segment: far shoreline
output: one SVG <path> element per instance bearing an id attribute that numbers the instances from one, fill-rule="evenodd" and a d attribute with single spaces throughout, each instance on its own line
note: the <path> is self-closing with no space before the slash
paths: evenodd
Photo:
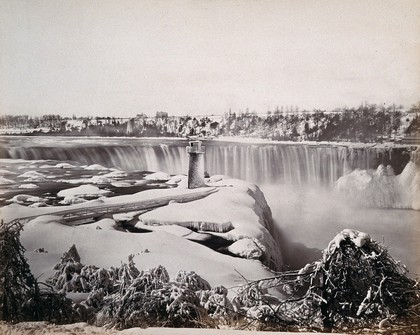
<path id="1" fill-rule="evenodd" d="M 382 143 L 376 142 L 364 143 L 366 142 L 338 141 L 283 141 L 252 137 L 226 136 L 221 136 L 213 138 L 187 137 L 149 137 L 115 136 L 86 136 L 80 135 L 58 134 L 44 133 L 42 134 L 24 133 L 18 134 L 0 134 L 0 138 L 32 138 L 30 137 L 48 138 L 89 139 L 102 139 L 110 140 L 114 139 L 125 140 L 143 141 L 141 140 L 154 141 L 160 140 L 169 141 L 184 141 L 199 140 L 205 142 L 216 142 L 258 145 L 303 145 L 324 147 L 327 146 L 338 146 L 352 148 L 374 148 L 378 149 L 409 148 L 414 151 L 420 147 L 420 144 L 408 144 L 389 142 Z"/>

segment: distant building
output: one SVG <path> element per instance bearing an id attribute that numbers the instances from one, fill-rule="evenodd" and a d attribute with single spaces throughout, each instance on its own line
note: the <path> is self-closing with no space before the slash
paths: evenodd
<path id="1" fill-rule="evenodd" d="M 162 118 L 160 119 L 167 118 L 168 118 L 168 113 L 166 112 L 158 111 L 160 112 L 156 112 L 156 118 Z"/>

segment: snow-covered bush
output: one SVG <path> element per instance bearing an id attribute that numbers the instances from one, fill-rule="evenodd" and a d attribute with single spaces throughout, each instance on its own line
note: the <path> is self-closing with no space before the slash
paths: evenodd
<path id="1" fill-rule="evenodd" d="M 392 320 L 396 326 L 400 321 L 411 325 L 405 327 L 411 331 L 419 325 L 420 289 L 417 282 L 407 276 L 406 269 L 389 255 L 387 249 L 371 239 L 369 235 L 352 229 L 345 229 L 334 237 L 325 250 L 323 258 L 306 266 L 302 270 L 282 272 L 273 277 L 255 281 L 244 286 L 232 302 L 236 311 L 246 315 L 248 320 L 269 325 L 275 324 L 281 329 L 293 327 L 317 327 L 324 330 L 339 329 L 356 329 L 362 327 L 372 327 Z M 283 296 L 269 294 L 274 289 L 280 291 Z"/>
<path id="2" fill-rule="evenodd" d="M 38 282 L 31 273 L 27 260 L 24 255 L 25 250 L 20 241 L 20 232 L 24 226 L 18 221 L 7 223 L 0 221 L 0 319 L 11 322 L 32 321 L 39 321 L 43 320 L 58 323 L 68 323 L 78 321 L 77 313 L 73 309 L 71 301 L 64 296 L 48 288 L 41 288 Z"/>
<path id="3" fill-rule="evenodd" d="M 115 293 L 105 297 L 103 307 L 98 311 L 95 322 L 97 325 L 104 326 L 104 325 L 121 328 L 152 326 L 193 326 L 198 322 L 200 315 L 198 310 L 199 306 L 199 300 L 194 291 L 185 286 L 170 282 L 168 273 L 164 267 L 158 266 L 156 268 L 143 272 L 129 284 L 121 282 L 121 288 Z"/>
<path id="4" fill-rule="evenodd" d="M 210 284 L 193 271 L 179 271 L 176 276 L 174 281 L 189 288 L 195 291 L 200 290 L 207 290 L 211 289 L 211 288 Z"/>
<path id="5" fill-rule="evenodd" d="M 219 286 L 214 288 L 207 290 L 198 291 L 197 294 L 200 300 L 200 304 L 206 311 L 209 317 L 217 321 L 222 324 L 229 324 L 234 316 L 234 310 L 232 304 L 227 296 L 228 290 L 223 286 Z"/>
<path id="6" fill-rule="evenodd" d="M 53 277 L 46 281 L 53 286 L 57 290 L 61 292 L 88 292 L 88 286 L 85 278 L 80 275 L 83 266 L 80 262 L 80 256 L 74 243 L 70 248 L 68 252 L 65 252 L 61 258 L 60 263 L 56 264 L 54 268 L 56 272 Z"/>

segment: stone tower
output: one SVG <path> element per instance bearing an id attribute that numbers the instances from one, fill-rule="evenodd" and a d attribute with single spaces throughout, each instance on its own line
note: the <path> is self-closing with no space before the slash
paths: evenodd
<path id="1" fill-rule="evenodd" d="M 204 157 L 205 147 L 201 145 L 201 141 L 190 141 L 187 147 L 187 152 L 189 155 L 189 159 L 188 182 L 188 188 L 191 189 L 197 188 L 205 186 L 204 177 Z"/>

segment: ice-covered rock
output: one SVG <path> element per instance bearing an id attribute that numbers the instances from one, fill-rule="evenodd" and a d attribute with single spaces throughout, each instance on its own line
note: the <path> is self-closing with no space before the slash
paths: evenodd
<path id="1" fill-rule="evenodd" d="M 96 186 L 88 184 L 89 185 L 83 185 L 76 187 L 59 191 L 57 194 L 60 197 L 68 198 L 75 197 L 89 197 L 96 196 L 105 195 L 110 193 L 110 191 L 100 189 Z"/>
<path id="2" fill-rule="evenodd" d="M 22 184 L 18 187 L 21 189 L 35 189 L 40 187 L 34 184 L 28 183 L 30 184 Z"/>
<path id="3" fill-rule="evenodd" d="M 145 180 L 160 181 L 167 181 L 171 179 L 170 175 L 167 173 L 163 172 L 159 171 L 161 172 L 156 172 L 148 175 L 144 177 Z"/>
<path id="4" fill-rule="evenodd" d="M 85 166 L 84 169 L 87 170 L 109 170 L 109 169 L 101 165 L 97 164 L 92 164 L 94 165 Z"/>
<path id="5" fill-rule="evenodd" d="M 104 176 L 94 176 L 90 178 L 69 179 L 59 179 L 55 181 L 58 182 L 73 184 L 99 184 L 97 185 L 104 184 L 110 184 L 114 181 Z"/>
<path id="6" fill-rule="evenodd" d="M 54 166 L 57 168 L 64 168 L 62 169 L 74 168 L 74 165 L 67 163 L 59 163 Z"/>
<path id="7" fill-rule="evenodd" d="M 28 171 L 18 176 L 18 178 L 26 178 L 25 181 L 26 182 L 39 182 L 46 181 L 46 176 L 36 171 Z"/>
<path id="8" fill-rule="evenodd" d="M 111 178 L 119 178 L 126 177 L 128 175 L 125 171 L 115 170 L 106 174 L 102 175 L 102 177 Z"/>
<path id="9" fill-rule="evenodd" d="M 118 181 L 116 182 L 112 182 L 111 184 L 112 186 L 120 188 L 131 187 L 132 185 L 131 183 L 122 181 Z"/>
<path id="10" fill-rule="evenodd" d="M 265 254 L 266 250 L 265 246 L 260 243 L 256 240 L 249 238 L 244 238 L 235 242 L 228 247 L 228 251 L 236 255 L 244 258 L 253 259 L 259 259 Z"/>
<path id="11" fill-rule="evenodd" d="M 66 196 L 64 199 L 59 202 L 59 203 L 64 205 L 77 204 L 83 203 L 87 201 L 89 201 L 85 199 L 77 196 Z"/>
<path id="12" fill-rule="evenodd" d="M 339 178 L 336 184 L 337 190 L 348 198 L 354 204 L 366 207 L 395 208 L 410 208 L 420 210 L 420 197 L 418 196 L 420 189 L 420 168 L 411 160 L 406 166 L 401 174 L 396 176 L 391 166 L 379 165 L 376 170 L 361 170 L 357 169 L 346 175 Z"/>
<path id="13" fill-rule="evenodd" d="M 15 182 L 12 180 L 2 177 L 0 177 L 0 185 L 14 184 Z"/>
<path id="14" fill-rule="evenodd" d="M 94 184 L 110 184 L 112 182 L 108 177 L 102 176 L 94 176 L 87 180 L 86 181 L 86 182 Z"/>
<path id="15" fill-rule="evenodd" d="M 4 169 L 0 169 L 0 175 L 16 175 L 16 173 L 15 172 Z"/>
<path id="16" fill-rule="evenodd" d="M 8 201 L 10 202 L 18 204 L 22 204 L 33 203 L 43 202 L 45 200 L 41 198 L 36 196 L 21 194 L 17 195 L 16 195 L 11 199 Z"/>

